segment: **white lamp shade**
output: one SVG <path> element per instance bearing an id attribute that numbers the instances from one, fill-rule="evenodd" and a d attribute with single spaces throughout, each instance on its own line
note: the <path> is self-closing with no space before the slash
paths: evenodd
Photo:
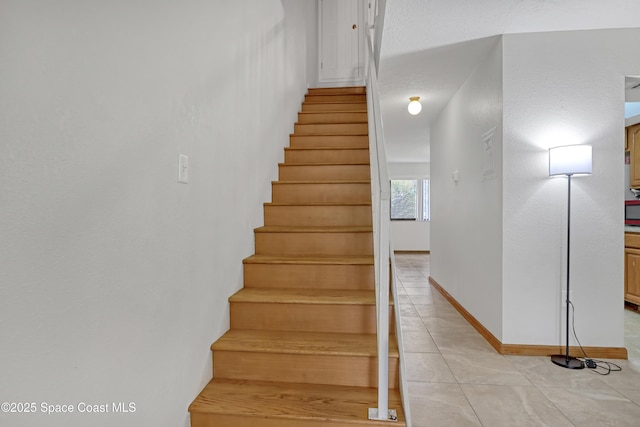
<path id="1" fill-rule="evenodd" d="M 554 147 L 549 149 L 549 176 L 566 175 L 587 175 L 592 173 L 592 147 L 589 145 L 569 145 L 567 146 Z"/>
<path id="2" fill-rule="evenodd" d="M 422 108 L 421 104 L 419 101 L 420 97 L 412 97 L 410 98 L 410 102 L 408 105 L 408 112 L 413 115 L 415 115 L 419 114 Z"/>

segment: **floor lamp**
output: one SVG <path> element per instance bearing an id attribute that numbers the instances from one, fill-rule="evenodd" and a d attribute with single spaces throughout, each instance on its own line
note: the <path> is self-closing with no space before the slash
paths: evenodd
<path id="1" fill-rule="evenodd" d="M 584 369 L 584 363 L 580 360 L 574 357 L 569 357 L 569 320 L 570 298 L 570 240 L 571 198 L 571 180 L 572 176 L 581 175 L 590 175 L 592 172 L 592 147 L 588 145 L 570 145 L 568 146 L 562 146 L 549 149 L 549 176 L 566 176 L 568 184 L 567 234 L 566 296 L 566 347 L 564 355 L 551 355 L 551 361 L 555 364 L 564 368 L 575 369 Z"/>

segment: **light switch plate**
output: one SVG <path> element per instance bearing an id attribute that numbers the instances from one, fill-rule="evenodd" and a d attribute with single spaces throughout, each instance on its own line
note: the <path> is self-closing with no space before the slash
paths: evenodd
<path id="1" fill-rule="evenodd" d="M 188 156 L 187 156 L 183 154 L 179 154 L 178 171 L 178 182 L 180 183 L 184 183 L 184 184 L 188 183 Z"/>

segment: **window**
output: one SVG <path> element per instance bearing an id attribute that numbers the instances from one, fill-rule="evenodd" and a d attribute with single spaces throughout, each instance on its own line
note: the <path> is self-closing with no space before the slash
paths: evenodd
<path id="1" fill-rule="evenodd" d="M 391 220 L 398 220 L 429 221 L 429 179 L 417 180 L 413 180 L 391 180 Z"/>

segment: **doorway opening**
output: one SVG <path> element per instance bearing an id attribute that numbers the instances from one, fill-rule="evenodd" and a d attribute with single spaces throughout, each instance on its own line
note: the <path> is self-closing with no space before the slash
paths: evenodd
<path id="1" fill-rule="evenodd" d="M 640 275 L 636 275 L 636 271 L 640 272 L 640 226 L 626 225 L 626 214 L 625 221 L 624 278 L 625 282 L 624 299 L 624 337 L 629 359 L 640 361 Z M 628 201 L 640 200 L 640 191 L 633 191 L 640 185 L 640 176 L 636 176 L 640 170 L 640 76 L 626 76 L 625 81 L 625 181 L 625 210 Z"/>

